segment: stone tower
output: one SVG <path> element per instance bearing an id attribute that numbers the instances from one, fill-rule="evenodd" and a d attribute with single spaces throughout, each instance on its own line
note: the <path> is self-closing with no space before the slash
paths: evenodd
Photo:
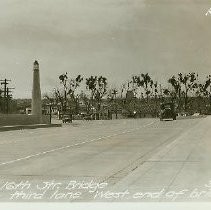
<path id="1" fill-rule="evenodd" d="M 42 120 L 42 106 L 41 97 L 40 80 L 39 69 L 39 65 L 38 61 L 35 61 L 33 67 L 33 80 L 32 97 L 32 115 L 34 115 L 38 116 L 39 122 L 40 124 Z"/>

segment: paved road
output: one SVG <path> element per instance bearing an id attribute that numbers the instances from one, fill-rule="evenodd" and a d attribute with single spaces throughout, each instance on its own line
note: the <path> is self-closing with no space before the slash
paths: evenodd
<path id="1" fill-rule="evenodd" d="M 209 129 L 211 124 L 211 117 L 194 119 L 183 119 L 175 121 L 167 121 L 161 122 L 156 119 L 136 119 L 105 121 L 75 122 L 70 125 L 65 125 L 61 128 L 55 128 L 15 131 L 2 132 L 0 138 L 0 201 L 88 201 L 92 200 L 99 201 L 152 201 L 211 200 L 208 191 L 211 178 L 210 155 L 211 146 Z M 203 189 L 204 193 L 197 197 L 197 193 Z"/>

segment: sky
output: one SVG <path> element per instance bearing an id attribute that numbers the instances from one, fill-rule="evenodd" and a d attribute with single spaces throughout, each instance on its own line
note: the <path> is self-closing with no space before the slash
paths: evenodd
<path id="1" fill-rule="evenodd" d="M 198 72 L 202 78 L 211 73 L 211 15 L 204 15 L 211 6 L 211 0 L 0 0 L 0 79 L 8 78 L 12 80 L 10 87 L 16 87 L 12 95 L 16 98 L 31 98 L 33 63 L 35 59 L 39 61 L 40 65 L 41 87 L 42 93 L 51 92 L 53 88 L 59 86 L 58 76 L 67 71 L 70 78 L 81 74 L 87 77 L 94 75 L 102 75 L 107 77 L 110 85 L 117 86 L 126 81 L 133 75 L 149 72 L 153 79 L 162 83 L 177 72 Z"/>

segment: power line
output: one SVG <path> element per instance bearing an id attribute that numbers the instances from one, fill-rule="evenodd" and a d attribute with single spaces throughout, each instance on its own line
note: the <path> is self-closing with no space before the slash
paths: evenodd
<path id="1" fill-rule="evenodd" d="M 5 80 L 0 80 L 1 84 L 2 86 L 3 84 L 3 112 L 8 114 L 9 112 L 9 101 L 12 97 L 12 93 L 11 95 L 12 89 L 16 89 L 14 88 L 8 87 L 10 81 L 11 83 L 11 80 L 7 79 L 3 79 Z"/>

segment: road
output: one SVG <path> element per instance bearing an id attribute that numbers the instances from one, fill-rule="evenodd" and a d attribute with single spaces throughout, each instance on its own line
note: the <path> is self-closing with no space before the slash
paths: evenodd
<path id="1" fill-rule="evenodd" d="M 81 121 L 58 128 L 51 128 L 28 130 L 2 132 L 0 136 L 0 201 L 65 201 L 69 202 L 76 201 L 196 201 L 211 201 L 210 188 L 211 169 L 210 165 L 211 155 L 210 129 L 211 117 L 193 119 L 182 119 L 175 121 L 165 121 L 161 122 L 157 119 L 136 119 L 105 121 Z M 77 182 L 79 185 L 71 185 L 71 190 L 66 188 L 70 182 Z M 83 190 L 82 182 L 90 186 Z"/>

